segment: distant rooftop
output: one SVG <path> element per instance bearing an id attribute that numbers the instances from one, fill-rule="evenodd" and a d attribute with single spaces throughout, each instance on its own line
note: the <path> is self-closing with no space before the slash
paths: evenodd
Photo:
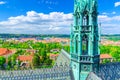
<path id="1" fill-rule="evenodd" d="M 18 55 L 18 60 L 23 61 L 32 61 L 33 57 L 34 56 L 28 55 L 20 55 L 19 57 Z"/>
<path id="2" fill-rule="evenodd" d="M 8 55 L 8 54 L 12 53 L 12 51 L 6 48 L 0 48 L 0 56 Z"/>
<path id="3" fill-rule="evenodd" d="M 100 59 L 105 59 L 112 58 L 112 56 L 108 54 L 100 54 Z"/>

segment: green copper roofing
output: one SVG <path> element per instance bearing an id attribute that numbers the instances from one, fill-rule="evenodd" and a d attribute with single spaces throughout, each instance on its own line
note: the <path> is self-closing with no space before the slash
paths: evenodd
<path id="1" fill-rule="evenodd" d="M 74 12 L 73 17 L 74 15 L 74 22 L 72 27 L 71 25 L 71 35 L 70 39 L 71 37 L 70 50 L 71 60 L 71 64 L 70 64 L 73 71 L 73 73 L 75 80 L 85 80 L 88 75 L 91 71 L 97 73 L 99 70 L 99 46 L 98 42 L 99 40 L 98 27 L 97 18 L 98 14 L 97 9 L 97 0 L 74 0 Z"/>

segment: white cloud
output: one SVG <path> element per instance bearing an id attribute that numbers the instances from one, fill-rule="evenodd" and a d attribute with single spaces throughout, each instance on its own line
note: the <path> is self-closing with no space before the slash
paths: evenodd
<path id="1" fill-rule="evenodd" d="M 38 4 L 41 3 L 43 3 L 49 5 L 57 5 L 58 3 L 58 1 L 54 0 L 56 1 L 48 0 L 38 0 Z"/>
<path id="2" fill-rule="evenodd" d="M 104 22 L 111 22 L 115 21 L 119 22 L 120 20 L 120 15 L 116 16 L 108 17 L 110 16 L 104 15 L 99 15 L 98 17 L 99 21 Z"/>
<path id="3" fill-rule="evenodd" d="M 109 15 L 113 14 L 113 15 L 117 13 L 114 11 L 110 13 L 104 12 L 103 11 L 102 15 Z"/>
<path id="4" fill-rule="evenodd" d="M 112 16 L 112 17 L 105 15 L 99 15 L 98 18 L 99 23 L 102 23 L 101 30 L 103 34 L 120 34 L 120 29 L 119 31 L 120 27 L 120 15 L 116 16 Z"/>
<path id="5" fill-rule="evenodd" d="M 115 8 L 116 7 L 120 6 L 120 0 L 119 2 L 115 2 L 114 6 L 115 4 Z"/>
<path id="6" fill-rule="evenodd" d="M 116 14 L 115 10 L 114 12 L 113 10 L 112 14 Z"/>
<path id="7" fill-rule="evenodd" d="M 1 21 L 0 24 L 0 32 L 3 33 L 21 33 L 38 34 L 69 34 L 70 32 L 70 27 L 73 22 L 73 18 L 72 13 L 64 14 L 66 13 L 60 12 L 52 12 L 48 14 L 40 13 L 38 13 L 34 11 L 29 11 L 25 14 L 27 15 L 22 15 L 14 17 L 9 17 L 7 21 Z M 105 14 L 103 15 L 99 15 L 98 18 L 98 23 L 102 22 L 101 30 L 102 28 L 102 33 L 105 34 L 109 34 L 107 33 L 113 34 L 117 34 L 119 33 L 120 35 L 120 15 L 114 16 L 109 16 Z"/>
<path id="8" fill-rule="evenodd" d="M 1 1 L 0 0 L 0 5 L 5 4 L 7 2 Z"/>
<path id="9" fill-rule="evenodd" d="M 102 22 L 109 21 L 111 19 L 106 15 L 99 15 L 98 18 L 99 21 Z"/>
<path id="10" fill-rule="evenodd" d="M 25 14 L 27 15 L 22 15 L 14 17 L 7 18 L 9 19 L 6 21 L 1 21 L 0 24 L 1 27 L 0 28 L 1 33 L 5 32 L 8 33 L 28 33 L 33 34 L 31 33 L 39 34 L 37 33 L 46 34 L 55 34 L 53 33 L 58 34 L 56 33 L 61 34 L 69 34 L 70 30 L 70 26 L 72 22 L 72 13 L 65 14 L 62 12 L 52 12 L 48 14 L 40 13 L 38 13 L 34 11 L 29 11 Z"/>
<path id="11" fill-rule="evenodd" d="M 46 0 L 45 3 L 51 5 L 57 5 L 58 3 L 59 2 L 51 1 Z"/>

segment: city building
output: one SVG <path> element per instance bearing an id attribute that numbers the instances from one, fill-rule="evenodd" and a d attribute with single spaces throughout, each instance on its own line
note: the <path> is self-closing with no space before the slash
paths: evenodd
<path id="1" fill-rule="evenodd" d="M 59 54 L 50 54 L 50 59 L 55 60 L 53 61 L 57 60 L 57 56 L 58 58 Z"/>
<path id="2" fill-rule="evenodd" d="M 21 62 L 20 66 L 23 67 L 30 67 L 32 62 L 33 56 L 31 55 L 19 55 L 17 59 L 17 60 L 21 61 Z"/>
<path id="3" fill-rule="evenodd" d="M 113 60 L 113 59 L 111 55 L 107 54 L 100 54 L 100 63 L 101 63 L 105 60 L 109 60 L 111 63 Z"/>
<path id="4" fill-rule="evenodd" d="M 35 38 L 22 38 L 18 41 L 22 42 L 31 41 L 37 42 L 37 39 Z"/>
<path id="5" fill-rule="evenodd" d="M 13 51 L 6 48 L 0 48 L 0 56 L 2 56 L 6 57 L 12 55 L 12 53 L 15 51 L 11 52 Z"/>

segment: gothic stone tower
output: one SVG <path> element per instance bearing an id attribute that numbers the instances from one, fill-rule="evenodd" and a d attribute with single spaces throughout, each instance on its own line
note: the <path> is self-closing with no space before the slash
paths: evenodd
<path id="1" fill-rule="evenodd" d="M 97 16 L 98 15 L 97 8 L 97 0 L 75 0 L 74 3 L 74 15 L 73 13 L 74 19 L 74 23 L 72 27 L 71 28 L 71 52 L 70 50 L 71 57 L 71 65 L 74 77 L 75 80 L 85 80 L 86 78 L 89 73 L 89 72 L 93 72 L 97 73 L 99 70 L 99 43 L 98 45 L 99 39 L 98 29 Z"/>

